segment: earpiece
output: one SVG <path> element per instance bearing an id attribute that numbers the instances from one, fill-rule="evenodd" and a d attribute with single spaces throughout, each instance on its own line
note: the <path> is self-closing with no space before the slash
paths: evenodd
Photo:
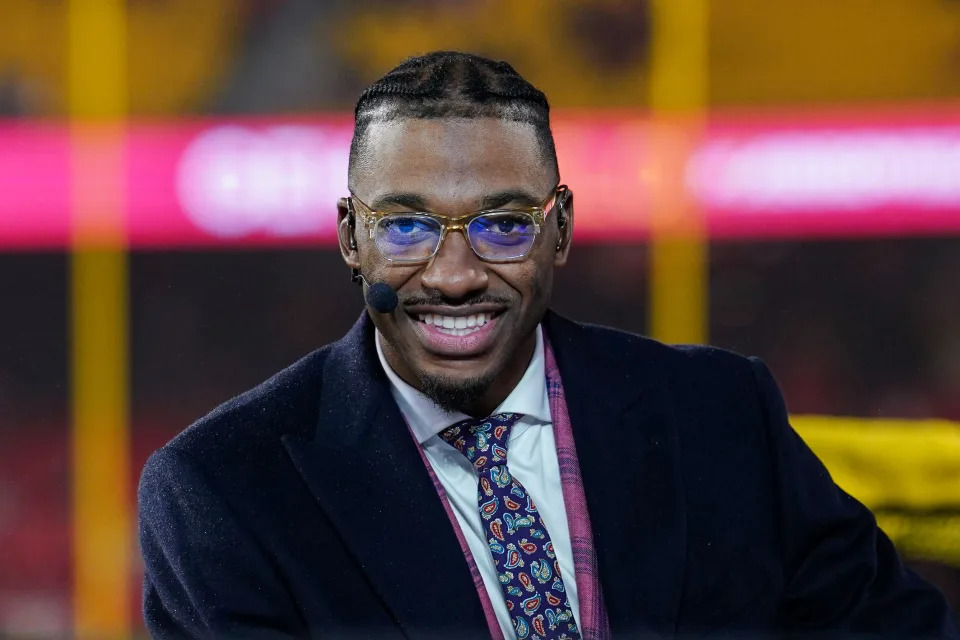
<path id="1" fill-rule="evenodd" d="M 556 202 L 557 221 L 558 229 L 561 233 L 564 230 L 567 224 L 565 205 L 569 192 L 565 186 L 560 186 L 561 192 Z M 557 244 L 556 250 L 560 252 L 562 245 L 562 235 Z"/>
<path id="2" fill-rule="evenodd" d="M 357 245 L 355 235 L 356 224 L 352 198 L 347 198 L 347 209 L 348 207 L 347 219 L 349 234 L 349 248 L 353 251 L 357 251 Z"/>

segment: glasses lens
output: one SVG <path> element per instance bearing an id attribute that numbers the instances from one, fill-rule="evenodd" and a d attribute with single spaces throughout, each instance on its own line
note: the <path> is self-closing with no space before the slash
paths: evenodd
<path id="1" fill-rule="evenodd" d="M 533 217 L 526 213 L 503 211 L 487 213 L 472 220 L 467 229 L 469 239 L 474 249 L 481 258 L 492 260 L 510 260 L 524 257 L 532 247 L 536 236 L 536 226 Z"/>
<path id="2" fill-rule="evenodd" d="M 375 240 L 379 250 L 389 261 L 414 261 L 428 259 L 436 250 L 442 234 L 441 225 L 430 217 L 398 214 L 385 216 L 378 221 L 375 231 Z"/>

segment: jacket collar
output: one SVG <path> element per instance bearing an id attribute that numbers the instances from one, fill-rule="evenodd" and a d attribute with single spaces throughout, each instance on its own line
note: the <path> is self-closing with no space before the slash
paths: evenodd
<path id="1" fill-rule="evenodd" d="M 449 520 L 395 401 L 375 350 L 372 323 L 365 313 L 343 339 L 333 345 L 325 366 L 315 439 L 308 442 L 287 435 L 284 444 L 301 475 L 400 625 L 412 638 L 447 632 L 457 637 L 488 634 L 486 620 L 469 570 Z M 597 329 L 575 323 L 549 312 L 543 324 L 561 371 L 589 512 L 606 607 L 613 634 L 651 631 L 670 634 L 674 629 L 681 591 L 686 549 L 686 524 L 677 457 L 676 431 L 669 395 L 643 356 L 651 342 L 636 336 L 634 349 L 623 351 L 623 337 L 611 342 Z"/>
<path id="2" fill-rule="evenodd" d="M 379 364 L 373 340 L 373 325 L 365 313 L 344 338 L 334 345 L 326 361 L 316 431 L 312 442 L 287 436 L 283 441 L 294 463 L 310 489 L 397 622 L 410 638 L 489 635 L 486 619 L 467 564 L 449 520 L 412 438 L 390 393 L 388 380 Z"/>
<path id="3" fill-rule="evenodd" d="M 682 590 L 686 556 L 686 520 L 674 408 L 660 365 L 662 345 L 643 337 L 622 335 L 611 341 L 606 329 L 575 323 L 551 312 L 543 321 L 561 374 L 591 524 L 602 589 L 611 629 L 615 637 L 643 637 L 674 634 Z"/>

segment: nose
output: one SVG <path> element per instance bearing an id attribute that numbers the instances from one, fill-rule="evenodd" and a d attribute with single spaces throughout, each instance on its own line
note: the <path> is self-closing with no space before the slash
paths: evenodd
<path id="1" fill-rule="evenodd" d="M 488 287 L 488 276 L 486 265 L 476 256 L 463 233 L 459 231 L 452 231 L 446 235 L 438 252 L 425 267 L 421 276 L 421 283 L 425 288 L 435 290 L 446 298 L 459 301 L 484 290 Z"/>

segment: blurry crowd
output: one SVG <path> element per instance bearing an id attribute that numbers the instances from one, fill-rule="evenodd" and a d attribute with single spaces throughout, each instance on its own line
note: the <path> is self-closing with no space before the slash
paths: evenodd
<path id="1" fill-rule="evenodd" d="M 139 0 L 128 3 L 127 76 L 130 112 L 135 115 L 284 113 L 350 109 L 362 87 L 404 58 L 419 51 L 454 47 L 509 60 L 540 85 L 549 86 L 551 100 L 565 106 L 632 106 L 644 101 L 643 77 L 648 55 L 650 18 L 647 0 L 531 0 L 521 3 L 504 0 L 463 1 L 406 0 L 354 3 L 343 0 L 207 0 L 201 3 L 185 0 Z M 0 116 L 61 115 L 67 111 L 66 25 L 64 4 L 10 0 L 0 27 Z M 46 37 L 27 39 L 26 33 L 41 33 Z"/>

